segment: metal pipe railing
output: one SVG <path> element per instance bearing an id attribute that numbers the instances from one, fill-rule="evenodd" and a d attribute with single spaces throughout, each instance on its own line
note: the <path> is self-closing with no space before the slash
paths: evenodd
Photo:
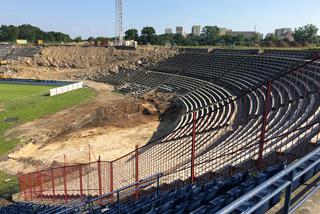
<path id="1" fill-rule="evenodd" d="M 130 188 L 138 186 L 138 187 L 131 191 L 134 192 L 135 192 L 147 187 L 153 184 L 154 183 L 147 183 L 149 184 L 145 186 L 141 185 L 144 184 L 148 182 L 156 180 L 157 185 L 157 189 L 156 193 L 158 194 L 159 193 L 159 189 L 160 181 L 159 183 L 160 178 L 164 175 L 162 173 L 158 173 L 158 174 L 153 175 L 143 179 L 139 181 L 128 185 L 121 188 L 95 198 L 81 203 L 77 205 L 61 211 L 56 214 L 59 214 L 68 213 L 68 212 L 80 209 L 82 207 L 88 204 L 93 204 L 91 203 L 113 196 L 115 193 L 117 198 L 117 203 L 119 203 L 120 198 L 120 194 L 121 192 Z"/>
<path id="2" fill-rule="evenodd" d="M 238 207 L 243 203 L 249 200 L 257 194 L 263 190 L 277 181 L 290 173 L 292 173 L 295 169 L 308 160 L 312 157 L 320 153 L 320 147 L 313 151 L 296 162 L 290 165 L 282 171 L 272 177 L 246 194 L 236 200 L 227 206 L 217 212 L 217 214 L 221 214 L 230 213 Z M 320 163 L 320 159 L 319 159 L 310 165 L 304 170 L 296 175 L 294 175 L 292 181 L 290 181 L 291 186 L 293 182 L 299 178 L 308 171 L 319 163 Z M 262 200 L 261 204 L 262 204 L 268 200 L 266 198 Z"/>

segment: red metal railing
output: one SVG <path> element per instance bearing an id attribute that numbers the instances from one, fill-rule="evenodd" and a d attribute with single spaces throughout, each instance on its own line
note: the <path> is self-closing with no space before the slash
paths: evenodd
<path id="1" fill-rule="evenodd" d="M 74 165 L 42 170 L 31 173 L 19 175 L 21 200 L 46 201 L 51 201 L 55 203 L 65 203 L 71 200 L 87 195 L 101 195 L 134 183 L 138 183 L 139 179 L 159 173 L 165 174 L 161 179 L 161 187 L 164 191 L 178 185 L 193 182 L 205 182 L 209 179 L 230 175 L 237 171 L 260 168 L 267 164 L 290 159 L 290 155 L 297 156 L 302 155 L 319 142 L 320 96 L 320 81 L 319 63 L 314 60 L 298 67 L 245 91 L 242 95 L 202 107 L 214 107 L 209 113 L 202 115 L 202 108 L 196 109 L 185 116 L 192 118 L 190 122 L 167 135 L 161 137 L 111 162 L 99 161 L 84 164 Z M 243 80 L 235 74 L 229 73 L 230 81 L 235 79 L 243 84 L 252 84 L 251 79 L 245 80 L 246 74 L 242 72 Z M 257 78 L 267 74 L 257 73 Z M 139 198 L 139 192 L 135 191 L 135 197 Z"/>

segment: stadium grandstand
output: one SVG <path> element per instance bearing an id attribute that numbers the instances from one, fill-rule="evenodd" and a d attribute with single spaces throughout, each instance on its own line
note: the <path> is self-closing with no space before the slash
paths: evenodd
<path id="1" fill-rule="evenodd" d="M 292 193 L 320 171 L 320 94 L 320 53 L 315 51 L 286 51 L 276 50 L 260 52 L 256 50 L 231 50 L 215 49 L 211 51 L 195 51 L 186 48 L 181 53 L 154 65 L 138 70 L 129 70 L 104 76 L 104 82 L 114 85 L 119 92 L 139 97 L 152 90 L 159 90 L 176 94 L 174 100 L 182 109 L 179 121 L 171 133 L 166 134 L 116 160 L 108 161 L 99 160 L 88 164 L 68 165 L 19 175 L 20 192 L 17 196 L 19 201 L 0 208 L 0 213 L 164 213 L 264 213 L 283 200 L 283 213 L 290 213 L 297 209 L 316 189 L 291 204 Z"/>

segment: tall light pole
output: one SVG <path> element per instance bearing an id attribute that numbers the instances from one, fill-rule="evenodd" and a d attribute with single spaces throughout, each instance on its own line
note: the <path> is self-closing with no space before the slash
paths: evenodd
<path id="1" fill-rule="evenodd" d="M 123 28 L 122 5 L 122 0 L 116 0 L 116 13 L 115 30 L 115 45 L 122 45 L 123 43 Z"/>

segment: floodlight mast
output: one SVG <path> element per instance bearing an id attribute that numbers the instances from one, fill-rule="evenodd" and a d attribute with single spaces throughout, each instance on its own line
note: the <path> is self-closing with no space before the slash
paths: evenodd
<path id="1" fill-rule="evenodd" d="M 116 0 L 116 14 L 115 31 L 115 45 L 122 45 L 123 43 L 123 15 L 122 11 L 123 1 L 121 0 Z"/>

